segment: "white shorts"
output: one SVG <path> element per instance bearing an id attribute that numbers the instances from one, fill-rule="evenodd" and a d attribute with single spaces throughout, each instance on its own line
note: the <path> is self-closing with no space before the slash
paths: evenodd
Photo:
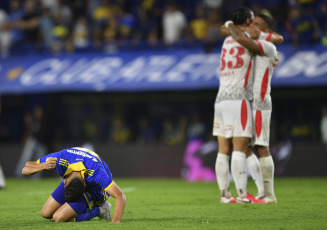
<path id="1" fill-rule="evenodd" d="M 228 101 L 224 101 L 215 104 L 215 111 L 213 129 L 213 136 L 224 136 L 225 138 L 240 137 L 247 137 L 252 138 L 253 129 L 252 124 L 253 121 L 252 116 L 250 104 L 247 100 L 232 100 Z"/>
<path id="2" fill-rule="evenodd" d="M 273 111 L 269 110 L 252 110 L 253 116 L 254 121 L 253 119 L 254 124 L 253 137 L 251 141 L 251 145 L 269 146 L 270 132 L 271 112 Z"/>

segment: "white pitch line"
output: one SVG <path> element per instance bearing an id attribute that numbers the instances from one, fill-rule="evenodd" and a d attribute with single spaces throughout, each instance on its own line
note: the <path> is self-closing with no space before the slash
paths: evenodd
<path id="1" fill-rule="evenodd" d="M 138 188 L 134 187 L 126 187 L 121 189 L 123 190 L 121 191 L 126 192 L 132 192 L 136 190 Z"/>

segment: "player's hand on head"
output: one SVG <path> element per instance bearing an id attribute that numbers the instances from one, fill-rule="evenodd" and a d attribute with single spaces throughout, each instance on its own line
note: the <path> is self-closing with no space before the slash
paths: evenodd
<path id="1" fill-rule="evenodd" d="M 46 167 L 47 170 L 54 169 L 56 166 L 57 158 L 53 157 L 54 158 L 47 158 L 45 163 Z"/>

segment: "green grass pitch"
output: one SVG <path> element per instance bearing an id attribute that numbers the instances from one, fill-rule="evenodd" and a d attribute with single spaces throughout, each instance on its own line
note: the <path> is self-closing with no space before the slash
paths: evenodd
<path id="1" fill-rule="evenodd" d="M 203 182 L 191 183 L 178 179 L 146 179 L 116 178 L 115 180 L 125 193 L 127 197 L 127 205 L 121 224 L 115 224 L 95 218 L 87 222 L 71 223 L 55 223 L 40 217 L 40 211 L 44 203 L 60 181 L 57 177 L 38 180 L 26 179 L 7 179 L 7 188 L 0 191 L 0 229 L 76 229 L 80 230 L 103 229 L 205 229 L 269 229 L 278 230 L 297 229 L 327 229 L 327 178 L 275 178 L 275 189 L 278 200 L 278 204 L 220 204 L 217 184 L 213 182 L 207 183 Z M 248 190 L 254 194 L 257 190 L 250 179 L 248 185 Z M 231 191 L 235 194 L 234 184 L 231 183 Z M 114 198 L 109 198 L 110 203 L 114 204 Z"/>

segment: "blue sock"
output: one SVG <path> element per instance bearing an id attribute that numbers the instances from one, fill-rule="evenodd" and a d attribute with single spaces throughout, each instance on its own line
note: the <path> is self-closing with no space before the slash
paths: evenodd
<path id="1" fill-rule="evenodd" d="M 79 215 L 75 218 L 76 222 L 85 221 L 87 221 L 99 215 L 100 214 L 100 210 L 99 207 L 93 207 L 93 209 L 92 210 L 85 213 L 83 213 Z"/>

